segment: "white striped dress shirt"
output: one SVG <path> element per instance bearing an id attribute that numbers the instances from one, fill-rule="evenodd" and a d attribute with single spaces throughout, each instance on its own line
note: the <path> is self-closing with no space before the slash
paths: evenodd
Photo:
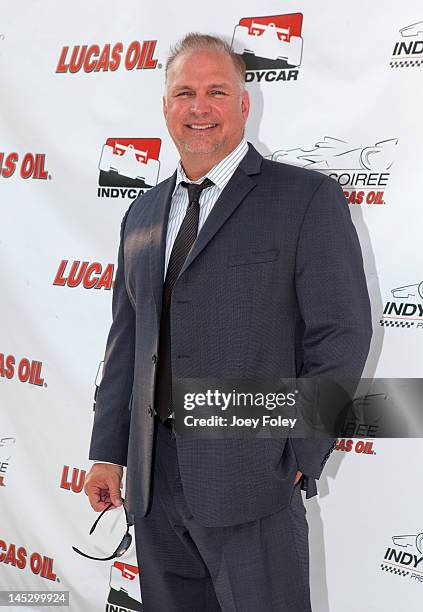
<path id="1" fill-rule="evenodd" d="M 201 191 L 199 201 L 200 206 L 198 232 L 199 233 L 206 219 L 222 191 L 233 175 L 236 169 L 248 150 L 248 145 L 244 137 L 236 148 L 202 177 L 195 181 L 191 181 L 187 178 L 180 160 L 177 169 L 176 185 L 173 192 L 167 229 L 164 275 L 165 278 L 171 252 L 177 235 L 189 204 L 188 189 L 179 184 L 182 181 L 191 182 L 199 184 L 206 178 L 210 179 L 215 185 Z"/>

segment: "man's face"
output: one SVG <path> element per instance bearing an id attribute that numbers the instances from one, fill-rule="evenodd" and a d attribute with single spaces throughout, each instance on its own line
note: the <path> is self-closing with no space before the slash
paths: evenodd
<path id="1" fill-rule="evenodd" d="M 230 153 L 239 143 L 243 135 L 249 108 L 248 91 L 241 91 L 239 77 L 231 59 L 226 53 L 213 50 L 198 50 L 185 53 L 176 58 L 168 73 L 166 94 L 163 98 L 163 110 L 169 132 L 178 150 L 182 160 L 191 159 L 195 156 L 208 156 L 216 163 Z"/>

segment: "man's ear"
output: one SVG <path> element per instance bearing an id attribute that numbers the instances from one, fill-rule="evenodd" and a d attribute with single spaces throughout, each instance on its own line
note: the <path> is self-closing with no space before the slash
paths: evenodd
<path id="1" fill-rule="evenodd" d="M 247 90 L 248 89 L 244 89 L 242 93 L 241 102 L 241 109 L 244 120 L 246 121 L 248 117 L 250 106 L 250 101 L 249 94 Z"/>
<path id="2" fill-rule="evenodd" d="M 166 123 L 167 121 L 167 100 L 165 95 L 163 95 L 162 99 L 163 113 Z"/>

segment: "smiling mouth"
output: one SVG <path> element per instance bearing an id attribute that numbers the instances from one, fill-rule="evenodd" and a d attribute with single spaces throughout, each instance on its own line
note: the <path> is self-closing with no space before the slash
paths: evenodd
<path id="1" fill-rule="evenodd" d="M 185 124 L 187 125 L 185 126 L 194 131 L 198 131 L 199 132 L 201 131 L 206 132 L 211 130 L 215 128 L 219 124 L 213 123 L 209 123 L 207 124 Z"/>

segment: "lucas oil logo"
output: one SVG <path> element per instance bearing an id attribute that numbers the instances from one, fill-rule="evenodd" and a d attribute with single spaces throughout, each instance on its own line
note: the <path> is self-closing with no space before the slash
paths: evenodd
<path id="1" fill-rule="evenodd" d="M 233 51 L 242 56 L 246 64 L 247 71 L 246 76 L 246 82 L 265 81 L 269 82 L 297 80 L 302 57 L 303 41 L 301 34 L 303 16 L 300 12 L 290 14 L 241 18 L 233 33 L 232 46 Z"/>
<path id="2" fill-rule="evenodd" d="M 126 47 L 122 42 L 118 42 L 112 45 L 108 44 L 102 45 L 98 44 L 69 46 L 64 46 L 61 51 L 56 69 L 56 73 L 61 74 L 74 74 L 81 71 L 86 73 L 113 72 L 121 68 L 128 71 L 133 70 L 149 70 L 162 67 L 154 56 L 157 40 L 150 40 L 142 41 L 134 40 Z"/>
<path id="3" fill-rule="evenodd" d="M 114 264 L 108 264 L 103 267 L 101 263 L 97 262 L 92 262 L 76 260 L 72 262 L 65 259 L 60 262 L 53 284 L 57 286 L 77 287 L 82 285 L 86 289 L 104 289 L 109 290 L 113 288 L 114 284 L 113 276 L 114 270 Z"/>
<path id="4" fill-rule="evenodd" d="M 98 197 L 125 197 L 134 199 L 158 183 L 160 165 L 159 156 L 161 142 L 160 138 L 108 138 L 103 146 L 99 162 L 99 178 Z"/>
<path id="5" fill-rule="evenodd" d="M 337 180 L 343 190 L 349 204 L 368 205 L 385 205 L 384 195 L 390 176 L 390 171 L 393 164 L 396 147 L 398 142 L 396 138 L 370 143 L 356 145 L 343 140 L 331 137 L 325 137 L 322 141 L 317 142 L 309 148 L 296 148 L 285 150 L 276 150 L 269 158 L 275 161 L 291 164 L 319 171 Z"/>
<path id="6" fill-rule="evenodd" d="M 51 179 L 51 176 L 46 169 L 46 153 L 35 153 L 27 152 L 21 156 L 17 151 L 7 152 L 0 151 L 0 178 L 9 178 L 18 175 L 23 179 Z"/>

